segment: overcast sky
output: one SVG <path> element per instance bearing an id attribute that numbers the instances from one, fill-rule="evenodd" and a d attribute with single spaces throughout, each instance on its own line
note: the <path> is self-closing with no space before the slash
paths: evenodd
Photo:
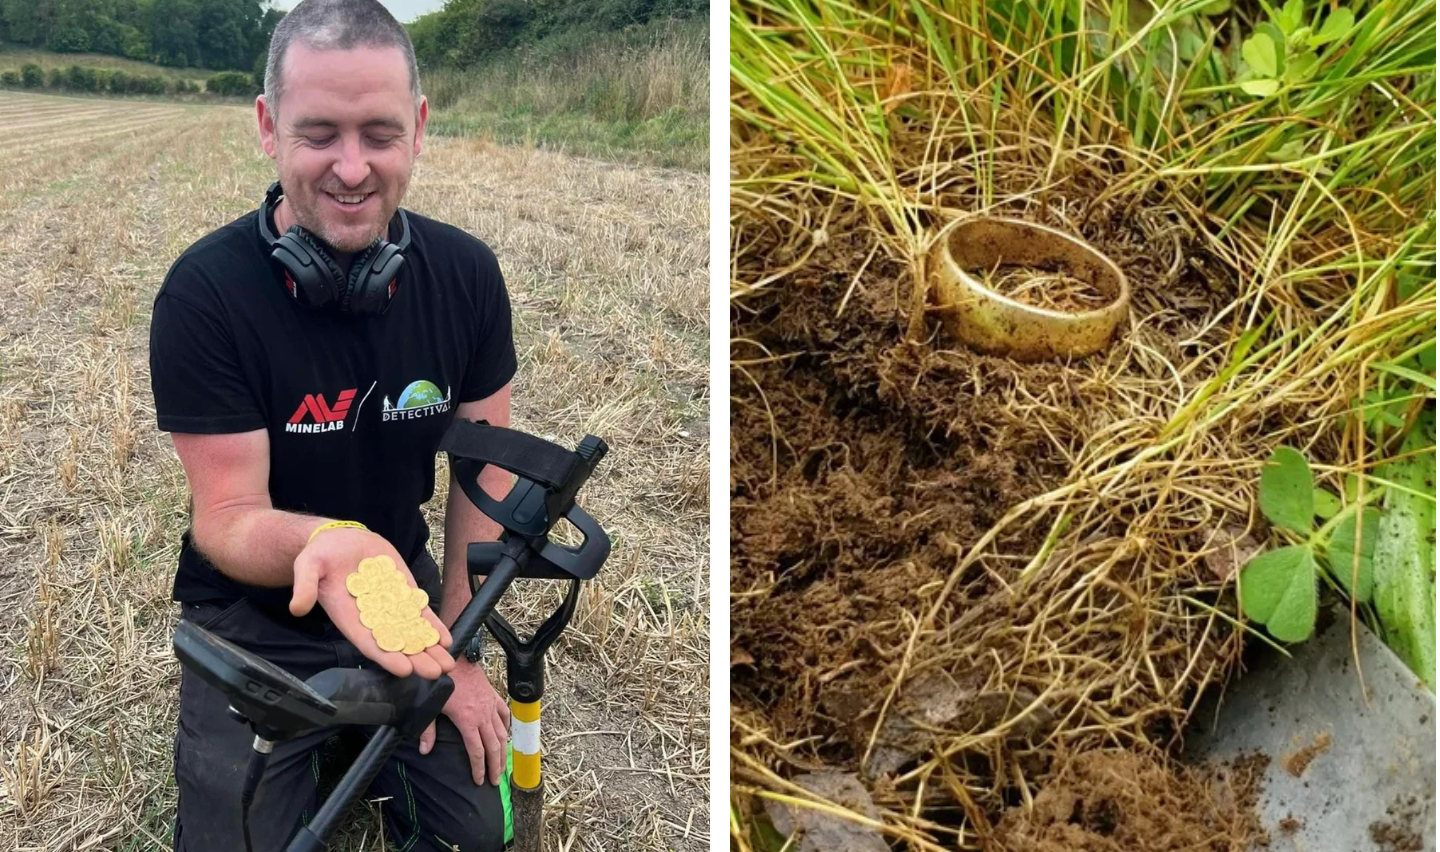
<path id="1" fill-rule="evenodd" d="M 402 23 L 412 22 L 416 17 L 443 7 L 445 0 L 381 0 L 382 4 Z M 279 9 L 287 11 L 298 5 L 299 0 L 272 0 L 272 5 Z"/>

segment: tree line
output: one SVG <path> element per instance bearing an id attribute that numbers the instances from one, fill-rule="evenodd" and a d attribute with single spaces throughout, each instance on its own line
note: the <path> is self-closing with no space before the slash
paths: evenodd
<path id="1" fill-rule="evenodd" d="M 685 20 L 708 14 L 709 0 L 448 0 L 441 10 L 425 15 L 407 25 L 421 68 L 465 68 L 514 49 L 539 47 L 551 54 L 563 53 L 601 37 L 620 34 L 669 20 Z"/>
<path id="2" fill-rule="evenodd" d="M 174 67 L 198 67 L 262 72 L 270 37 L 283 12 L 264 7 L 258 0 L 0 0 L 0 40 L 60 53 L 96 52 Z"/>

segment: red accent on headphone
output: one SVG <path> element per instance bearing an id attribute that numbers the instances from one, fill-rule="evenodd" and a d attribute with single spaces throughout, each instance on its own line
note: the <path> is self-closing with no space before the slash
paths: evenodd
<path id="1" fill-rule="evenodd" d="M 292 298 L 298 298 L 296 294 L 296 284 L 288 271 L 285 271 L 285 285 Z"/>
<path id="2" fill-rule="evenodd" d="M 392 298 L 396 292 L 397 286 L 396 279 L 392 278 L 388 290 L 388 296 Z"/>

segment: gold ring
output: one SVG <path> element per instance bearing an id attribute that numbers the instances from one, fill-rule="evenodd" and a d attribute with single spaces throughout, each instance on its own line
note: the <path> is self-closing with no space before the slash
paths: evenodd
<path id="1" fill-rule="evenodd" d="M 973 217 L 958 220 L 941 231 L 932 247 L 929 266 L 932 285 L 947 309 L 947 329 L 960 340 L 976 350 L 1021 361 L 1036 361 L 1088 356 L 1106 347 L 1129 309 L 1130 289 L 1126 277 L 1115 263 L 1084 241 L 1053 228 L 1021 220 L 1001 217 Z M 1005 266 L 1024 266 L 1060 270 L 1085 282 L 1109 300 L 1100 308 L 1070 312 L 1029 305 L 1006 296 L 984 285 L 969 270 L 989 270 Z"/>

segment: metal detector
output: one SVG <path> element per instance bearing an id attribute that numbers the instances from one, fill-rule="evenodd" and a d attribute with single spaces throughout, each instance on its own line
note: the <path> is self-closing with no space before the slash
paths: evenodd
<path id="1" fill-rule="evenodd" d="M 514 829 L 518 850 L 538 850 L 543 806 L 539 759 L 539 700 L 543 690 L 543 655 L 573 614 L 581 582 L 593 578 L 610 554 L 610 540 L 598 523 L 574 503 L 574 497 L 609 449 L 603 440 L 588 435 L 573 452 L 536 436 L 457 418 L 439 444 L 469 499 L 504 529 L 500 541 L 468 544 L 467 564 L 475 594 L 451 627 L 450 655 L 458 658 L 487 623 L 505 652 L 512 713 Z M 288 852 L 320 852 L 348 806 L 362 794 L 403 738 L 417 736 L 437 717 L 455 687 L 448 675 L 432 681 L 414 675 L 402 679 L 378 670 L 331 668 L 303 681 L 267 661 L 184 620 L 175 632 L 174 650 L 181 662 L 230 699 L 229 713 L 250 726 L 256 736 L 242 794 L 242 822 L 247 850 L 251 848 L 247 814 L 274 743 L 327 727 L 362 725 L 379 727 L 309 825 L 300 828 L 287 847 Z M 520 578 L 570 581 L 565 601 L 525 643 L 494 607 L 513 582 Z M 477 477 L 487 464 L 513 473 L 518 479 L 504 499 L 494 500 L 480 488 Z M 582 533 L 583 543 L 569 547 L 549 540 L 550 530 L 563 518 Z"/>

